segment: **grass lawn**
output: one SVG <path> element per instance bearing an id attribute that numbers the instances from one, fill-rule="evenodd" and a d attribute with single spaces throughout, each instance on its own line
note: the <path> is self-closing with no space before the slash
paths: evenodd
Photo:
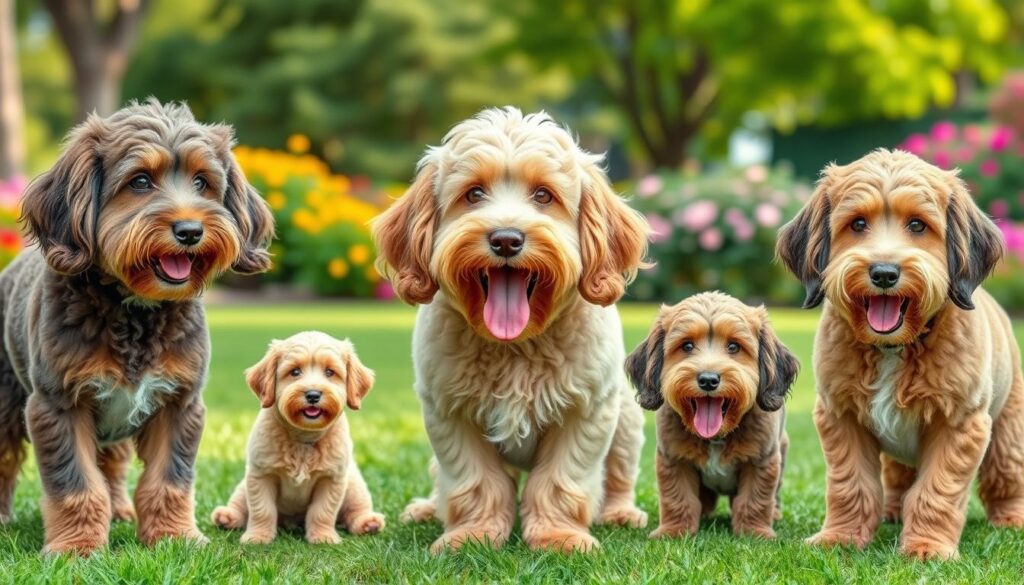
<path id="1" fill-rule="evenodd" d="M 415 310 L 395 304 L 309 304 L 300 306 L 219 306 L 208 309 L 214 352 L 210 380 L 205 393 L 208 417 L 198 462 L 197 505 L 199 525 L 213 543 L 199 550 L 176 542 L 163 542 L 151 551 L 138 545 L 132 524 L 118 523 L 112 528 L 109 549 L 86 559 L 43 559 L 38 474 L 32 462 L 25 466 L 16 496 L 15 521 L 0 530 L 0 582 L 45 581 L 96 583 L 167 582 L 370 582 L 533 581 L 753 583 L 772 582 L 1024 582 L 1024 533 L 990 528 L 976 497 L 972 499 L 959 562 L 922 564 L 905 560 L 895 553 L 899 526 L 884 525 L 867 551 L 809 549 L 800 541 L 817 530 L 823 518 L 824 465 L 810 415 L 814 392 L 809 356 L 818 313 L 776 309 L 772 316 L 780 336 L 799 356 L 805 368 L 788 403 L 788 429 L 792 440 L 783 492 L 784 518 L 775 525 L 780 538 L 773 543 L 731 536 L 724 502 L 716 517 L 704 522 L 697 538 L 664 542 L 649 542 L 646 535 L 657 523 L 657 499 L 653 469 L 653 420 L 649 415 L 638 493 L 639 505 L 651 515 L 647 529 L 594 528 L 604 548 L 594 554 L 569 556 L 531 552 L 523 545 L 517 529 L 508 545 L 499 552 L 473 546 L 435 559 L 426 548 L 442 532 L 439 523 L 405 526 L 396 521 L 407 500 L 429 492 L 430 482 L 426 471 L 430 450 L 411 385 L 410 334 Z M 238 544 L 240 533 L 218 530 L 208 521 L 212 508 L 225 501 L 244 470 L 245 441 L 259 404 L 244 383 L 241 371 L 261 356 L 268 340 L 313 327 L 354 341 L 363 361 L 378 372 L 377 383 L 361 411 L 349 414 L 357 458 L 379 509 L 390 521 L 384 533 L 370 537 L 347 537 L 338 546 L 309 546 L 298 533 L 284 533 L 270 546 L 244 548 Z M 647 331 L 655 306 L 627 305 L 622 308 L 627 344 L 631 349 Z M 1018 339 L 1024 337 L 1023 322 L 1016 327 Z"/>

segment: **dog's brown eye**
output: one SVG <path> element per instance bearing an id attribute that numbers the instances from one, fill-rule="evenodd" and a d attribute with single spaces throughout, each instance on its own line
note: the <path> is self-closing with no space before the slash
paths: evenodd
<path id="1" fill-rule="evenodd" d="M 298 368 L 294 368 L 288 373 L 293 377 L 299 377 L 301 374 L 301 370 Z"/>
<path id="2" fill-rule="evenodd" d="M 727 345 L 727 349 L 728 353 L 732 354 L 736 354 L 740 351 L 741 347 L 738 343 L 734 341 L 730 341 Z"/>
<path id="3" fill-rule="evenodd" d="M 868 226 L 867 221 L 863 218 L 856 218 L 851 224 L 851 229 L 856 232 L 862 232 L 866 230 Z"/>
<path id="4" fill-rule="evenodd" d="M 324 376 L 329 378 L 334 376 L 336 374 L 335 373 L 332 369 L 328 368 L 324 371 Z"/>
<path id="5" fill-rule="evenodd" d="M 546 205 L 550 204 L 553 200 L 553 196 L 551 192 L 545 188 L 538 188 L 533 195 L 533 200 L 537 203 L 541 205 Z"/>
<path id="6" fill-rule="evenodd" d="M 152 187 L 152 179 L 146 174 L 142 173 L 135 176 L 129 181 L 129 187 L 136 191 L 142 192 L 150 190 Z"/>
<path id="7" fill-rule="evenodd" d="M 465 197 L 466 201 L 470 204 L 475 204 L 481 201 L 486 197 L 486 193 L 482 188 L 478 187 L 473 187 L 466 193 Z"/>
<path id="8" fill-rule="evenodd" d="M 192 182 L 194 189 L 198 192 L 204 191 L 207 187 L 208 183 L 204 177 L 200 176 L 196 176 Z"/>
<path id="9" fill-rule="evenodd" d="M 686 341 L 682 344 L 681 348 L 684 352 L 689 353 L 690 353 L 695 349 L 695 345 L 692 341 Z"/>
<path id="10" fill-rule="evenodd" d="M 907 227 L 910 231 L 916 233 L 920 233 L 924 231 L 926 227 L 925 223 L 917 218 L 910 220 Z"/>

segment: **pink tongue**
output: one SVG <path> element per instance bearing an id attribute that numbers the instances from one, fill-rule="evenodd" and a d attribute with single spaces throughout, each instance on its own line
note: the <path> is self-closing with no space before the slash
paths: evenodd
<path id="1" fill-rule="evenodd" d="M 191 269 L 192 263 L 188 256 L 184 254 L 177 254 L 175 255 L 163 255 L 159 257 L 160 266 L 164 273 L 172 279 L 177 280 L 183 280 L 189 277 Z"/>
<path id="2" fill-rule="evenodd" d="M 527 294 L 528 281 L 530 275 L 528 271 L 502 267 L 488 269 L 488 293 L 484 309 L 484 322 L 490 333 L 500 340 L 510 340 L 518 337 L 527 326 L 531 314 Z"/>
<path id="3" fill-rule="evenodd" d="M 888 332 L 894 329 L 899 322 L 902 299 L 894 296 L 873 296 L 868 298 L 867 319 L 872 329 L 877 332 Z"/>
<path id="4" fill-rule="evenodd" d="M 694 399 L 696 406 L 693 424 L 699 434 L 704 438 L 711 438 L 715 436 L 721 428 L 723 420 L 722 407 L 724 398 L 718 397 L 712 398 L 700 398 Z"/>

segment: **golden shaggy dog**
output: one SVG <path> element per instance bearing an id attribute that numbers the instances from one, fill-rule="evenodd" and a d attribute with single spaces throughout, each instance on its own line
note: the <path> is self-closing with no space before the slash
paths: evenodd
<path id="1" fill-rule="evenodd" d="M 778 498 L 788 443 L 784 427 L 783 401 L 795 378 L 800 364 L 774 333 L 763 307 L 752 308 L 725 294 L 712 292 L 696 295 L 670 307 L 663 305 L 647 338 L 627 358 L 626 369 L 637 388 L 639 402 L 644 408 L 657 411 L 657 437 L 656 469 L 660 498 L 660 524 L 651 538 L 693 535 L 698 531 L 700 516 L 714 512 L 720 494 L 730 496 L 733 533 L 775 538 L 772 523 L 779 513 Z"/>
<path id="2" fill-rule="evenodd" d="M 634 506 L 634 485 L 643 437 L 643 417 L 621 368 L 625 355 L 618 311 L 612 306 L 642 263 L 649 230 L 643 218 L 616 196 L 598 165 L 602 157 L 582 151 L 569 132 L 543 113 L 527 115 L 511 108 L 487 110 L 453 128 L 440 146 L 430 148 L 420 162 L 418 175 L 406 194 L 374 222 L 374 233 L 384 266 L 402 300 L 420 305 L 413 341 L 416 388 L 435 455 L 435 494 L 408 506 L 403 519 L 422 521 L 437 515 L 445 524 L 445 532 L 431 547 L 436 553 L 474 540 L 500 546 L 508 538 L 516 517 L 518 470 L 530 470 L 522 494 L 523 538 L 531 548 L 590 549 L 598 543 L 587 531 L 592 520 L 642 526 L 647 516 Z"/>
<path id="3" fill-rule="evenodd" d="M 1024 389 L 1018 349 L 1006 314 L 986 292 L 977 288 L 1002 255 L 1001 233 L 979 209 L 955 172 L 943 171 L 905 152 L 878 150 L 851 164 L 826 168 L 814 194 L 801 213 L 781 230 L 777 254 L 807 287 L 807 308 L 826 300 L 815 344 L 814 363 L 819 393 L 814 414 L 828 469 L 825 523 L 810 543 L 867 545 L 883 516 L 903 522 L 900 549 L 905 554 L 922 559 L 955 557 L 965 518 L 970 484 L 980 474 L 980 496 L 993 526 L 1024 527 Z"/>
<path id="4" fill-rule="evenodd" d="M 307 542 L 338 544 L 337 524 L 356 535 L 378 533 L 385 525 L 384 516 L 373 511 L 371 496 L 354 460 L 344 407 L 357 410 L 374 382 L 374 373 L 361 364 L 349 340 L 340 341 L 320 332 L 303 332 L 282 341 L 274 340 L 262 360 L 246 371 L 247 382 L 263 406 L 249 438 L 246 476 L 236 488 L 227 505 L 215 508 L 211 520 L 216 526 L 232 529 L 247 528 L 240 541 L 244 544 L 263 544 L 273 541 L 279 524 L 304 523 Z"/>

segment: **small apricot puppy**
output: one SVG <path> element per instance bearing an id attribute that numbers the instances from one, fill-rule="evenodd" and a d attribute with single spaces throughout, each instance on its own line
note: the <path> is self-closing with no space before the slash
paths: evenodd
<path id="1" fill-rule="evenodd" d="M 764 307 L 751 307 L 721 292 L 697 294 L 673 306 L 662 307 L 648 337 L 626 358 L 626 369 L 636 388 L 641 407 L 656 411 L 657 437 L 656 469 L 660 498 L 660 523 L 651 538 L 695 535 L 701 516 L 713 513 L 720 495 L 729 495 L 734 534 L 775 538 L 772 523 L 779 515 L 778 499 L 788 442 L 784 427 L 783 401 L 797 374 L 799 363 L 771 329 Z"/>
<path id="2" fill-rule="evenodd" d="M 246 371 L 247 383 L 260 399 L 263 407 L 253 427 L 248 444 L 248 458 L 245 478 L 236 488 L 227 505 L 215 508 L 211 521 L 221 528 L 236 529 L 247 528 L 240 542 L 260 544 L 272 542 L 279 525 L 304 523 L 307 542 L 338 544 L 337 524 L 355 535 L 378 533 L 385 526 L 384 516 L 373 511 L 371 497 L 353 457 L 352 444 L 343 410 L 345 405 L 356 411 L 374 382 L 374 373 L 360 362 L 350 341 L 340 341 L 320 332 L 302 332 L 282 341 L 274 339 L 262 360 Z"/>

